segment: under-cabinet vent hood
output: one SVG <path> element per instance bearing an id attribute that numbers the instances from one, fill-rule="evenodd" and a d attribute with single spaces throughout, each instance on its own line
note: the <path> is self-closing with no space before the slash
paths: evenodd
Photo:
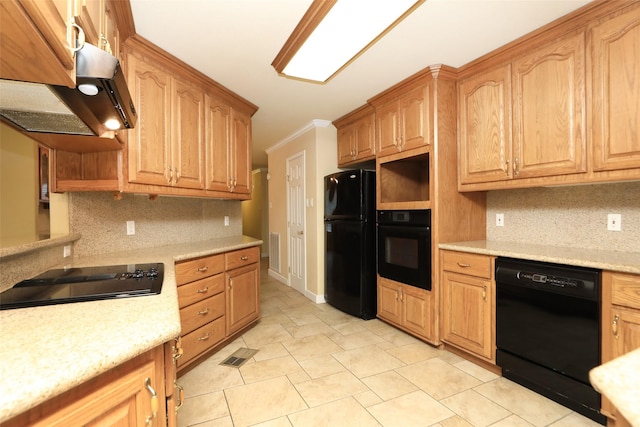
<path id="1" fill-rule="evenodd" d="M 137 116 L 124 76 L 117 58 L 93 45 L 86 43 L 76 54 L 76 88 L 6 80 L 0 80 L 0 117 L 28 132 L 94 136 L 103 136 L 114 130 L 134 127 Z"/>

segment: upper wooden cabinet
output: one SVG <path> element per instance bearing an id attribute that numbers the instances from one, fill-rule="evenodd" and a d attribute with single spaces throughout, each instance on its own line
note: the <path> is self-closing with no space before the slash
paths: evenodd
<path id="1" fill-rule="evenodd" d="M 338 166 L 343 167 L 369 160 L 374 160 L 376 155 L 375 140 L 375 115 L 373 107 L 368 104 L 333 122 L 337 129 L 338 151 Z"/>
<path id="2" fill-rule="evenodd" d="M 503 180 L 511 178 L 511 171 L 510 164 L 512 156 L 511 64 L 505 64 L 488 71 L 475 75 L 458 82 L 459 151 L 459 182 L 464 184 L 480 182 L 487 182 Z"/>
<path id="3" fill-rule="evenodd" d="M 596 2 L 461 68 L 458 89 L 459 191 L 470 191 L 640 179 L 640 104 L 640 82 L 635 77 L 640 74 L 640 2 Z"/>
<path id="4" fill-rule="evenodd" d="M 424 146 L 430 144 L 429 97 L 429 82 L 410 90 L 401 92 L 400 96 L 383 96 L 370 101 L 375 108 L 375 135 L 377 143 L 377 156 L 384 156 Z"/>
<path id="5" fill-rule="evenodd" d="M 117 57 L 120 57 L 120 42 L 119 35 L 110 1 L 106 0 L 74 0 L 74 15 L 76 23 L 84 29 L 85 35 L 87 42 L 95 45 Z"/>
<path id="6" fill-rule="evenodd" d="M 585 172 L 586 139 L 585 100 L 585 36 L 582 31 L 574 35 L 542 47 L 522 57 L 515 59 L 513 63 L 513 120 L 514 144 L 512 168 L 514 178 L 524 178 Z"/>
<path id="7" fill-rule="evenodd" d="M 640 78 L 640 9 L 637 4 L 627 11 L 614 14 L 608 19 L 592 27 L 590 35 L 591 42 L 592 116 L 593 170 L 598 171 L 607 171 L 640 168 Z"/>
<path id="8" fill-rule="evenodd" d="M 0 78 L 75 87 L 75 54 L 71 48 L 76 46 L 76 40 L 82 28 L 73 25 L 73 0 L 2 0 L 0 6 Z"/>
<path id="9" fill-rule="evenodd" d="M 585 54 L 584 33 L 580 33 L 538 48 L 529 53 L 514 60 L 460 81 L 458 85 L 460 144 L 459 152 L 460 184 L 489 182 L 586 172 L 585 159 L 586 147 L 584 103 L 585 99 Z"/>
<path id="10" fill-rule="evenodd" d="M 235 109 L 226 102 L 216 96 L 207 94 L 205 98 L 206 146 L 206 158 L 207 168 L 206 189 L 211 190 L 250 195 L 251 189 L 251 120 L 249 116 L 241 111 Z"/>
<path id="11" fill-rule="evenodd" d="M 251 181 L 251 116 L 258 108 L 138 36 L 128 40 L 124 46 L 126 57 L 129 88 L 139 117 L 135 128 L 126 131 L 125 148 L 120 152 L 107 152 L 103 155 L 70 153 L 66 152 L 54 153 L 53 191 L 113 191 L 165 195 L 243 199 L 250 199 Z"/>

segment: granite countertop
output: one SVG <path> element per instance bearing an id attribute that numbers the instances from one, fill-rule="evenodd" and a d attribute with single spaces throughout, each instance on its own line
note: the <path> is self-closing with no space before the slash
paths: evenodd
<path id="1" fill-rule="evenodd" d="M 637 349 L 591 370 L 589 376 L 592 384 L 596 390 L 607 397 L 632 426 L 640 426 L 640 389 L 640 349 Z"/>
<path id="2" fill-rule="evenodd" d="M 640 252 L 624 252 L 543 245 L 496 241 L 481 240 L 477 241 L 446 243 L 440 243 L 439 248 L 450 250 L 488 255 L 508 257 L 578 266 L 629 273 L 640 274 Z"/>
<path id="3" fill-rule="evenodd" d="M 3 344 L 0 348 L 0 387 L 5 392 L 0 395 L 0 423 L 78 385 L 178 336 L 181 332 L 174 262 L 258 245 L 263 241 L 244 236 L 237 236 L 197 242 L 71 259 L 64 264 L 50 267 L 115 265 L 133 263 L 163 262 L 165 267 L 162 291 L 159 295 L 55 305 L 0 311 L 0 329 Z"/>

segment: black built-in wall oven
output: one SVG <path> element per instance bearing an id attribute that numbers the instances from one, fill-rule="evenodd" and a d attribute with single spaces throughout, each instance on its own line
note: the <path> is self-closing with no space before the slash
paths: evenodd
<path id="1" fill-rule="evenodd" d="M 377 233 L 378 237 L 377 264 L 379 276 L 427 290 L 431 290 L 431 210 L 387 210 L 377 212 Z"/>

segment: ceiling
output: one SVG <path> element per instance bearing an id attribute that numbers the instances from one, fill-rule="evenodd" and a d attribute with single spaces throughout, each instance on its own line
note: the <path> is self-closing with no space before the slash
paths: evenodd
<path id="1" fill-rule="evenodd" d="M 442 64 L 458 67 L 589 2 L 589 0 L 428 0 L 326 84 L 304 82 L 279 76 L 270 64 L 273 60 L 311 3 L 311 0 L 130 0 L 136 32 L 259 107 L 252 120 L 253 132 L 253 168 L 267 166 L 266 149 L 282 141 L 315 119 L 334 120 L 362 105 L 371 97 L 429 65 Z"/>

